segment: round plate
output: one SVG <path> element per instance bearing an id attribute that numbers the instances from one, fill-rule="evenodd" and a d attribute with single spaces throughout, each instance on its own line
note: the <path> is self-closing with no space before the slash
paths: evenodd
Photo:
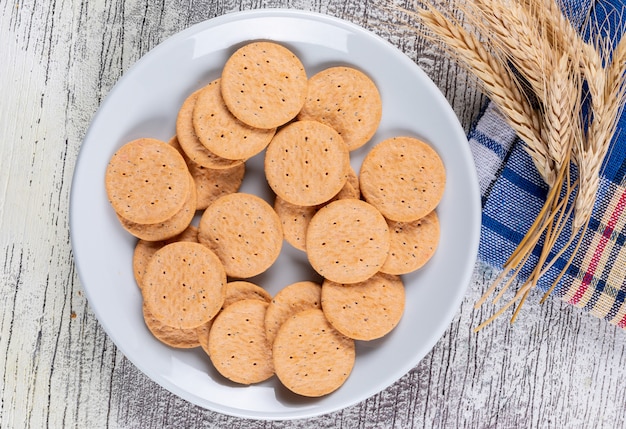
<path id="1" fill-rule="evenodd" d="M 199 406 L 230 415 L 259 419 L 288 419 L 310 417 L 334 411 L 359 402 L 386 388 L 413 368 L 431 349 L 447 329 L 460 304 L 470 280 L 477 252 L 480 224 L 480 198 L 474 165 L 464 132 L 447 101 L 433 83 L 417 65 L 389 43 L 358 26 L 320 14 L 290 10 L 269 9 L 228 14 L 198 24 L 169 38 L 142 58 L 120 79 L 100 107 L 86 135 L 79 154 L 72 183 L 70 215 L 71 240 L 78 274 L 90 305 L 103 328 L 125 356 L 150 378 L 173 393 Z M 362 158 L 373 145 L 386 138 L 399 135 L 412 135 L 429 142 L 440 154 L 448 173 L 445 192 L 438 209 L 441 228 L 440 244 L 435 255 L 423 269 L 404 277 L 406 288 L 406 311 L 400 323 L 390 334 L 379 340 L 358 343 L 355 367 L 346 383 L 332 394 L 318 399 L 300 397 L 287 391 L 275 377 L 259 385 L 243 386 L 234 384 L 219 375 L 201 349 L 177 350 L 164 345 L 151 336 L 142 319 L 141 296 L 133 278 L 132 255 L 136 240 L 122 229 L 107 199 L 104 184 L 105 169 L 112 154 L 126 142 L 139 137 L 155 137 L 166 141 L 174 135 L 176 114 L 187 95 L 219 76 L 224 63 L 234 50 L 248 41 L 257 39 L 274 40 L 288 47 L 303 61 L 309 76 L 329 66 L 348 65 L 361 69 L 373 79 L 381 93 L 384 110 L 380 127 L 369 144 L 352 154 L 353 166 L 358 170 Z M 266 273 L 254 279 L 272 294 L 292 282 L 313 278 L 304 254 L 285 244 L 277 263 Z M 241 191 L 255 193 L 271 201 L 262 170 L 262 154 L 248 161 L 247 171 Z"/>

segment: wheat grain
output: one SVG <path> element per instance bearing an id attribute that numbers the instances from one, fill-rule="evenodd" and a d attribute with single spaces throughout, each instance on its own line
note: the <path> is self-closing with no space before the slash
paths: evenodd
<path id="1" fill-rule="evenodd" d="M 521 89 L 512 71 L 503 62 L 488 51 L 474 35 L 433 8 L 428 7 L 417 12 L 417 17 L 439 40 L 443 42 L 445 47 L 471 71 L 479 80 L 486 93 L 503 112 L 509 123 L 525 143 L 525 149 L 531 157 L 536 167 L 546 182 L 550 184 L 554 182 L 554 169 L 541 136 L 541 118 Z"/>

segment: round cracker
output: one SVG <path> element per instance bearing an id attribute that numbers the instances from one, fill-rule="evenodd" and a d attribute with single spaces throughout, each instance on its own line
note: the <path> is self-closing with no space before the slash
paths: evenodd
<path id="1" fill-rule="evenodd" d="M 206 323 L 201 325 L 195 329 L 197 337 L 198 342 L 203 351 L 208 355 L 210 355 L 209 344 L 209 338 L 210 330 L 215 319 L 215 317 Z"/>
<path id="2" fill-rule="evenodd" d="M 399 222 L 388 220 L 391 236 L 391 243 L 388 257 L 380 270 L 385 273 L 399 275 L 409 273 L 418 269 L 425 265 L 433 256 L 438 246 L 440 235 L 440 227 L 438 217 L 435 210 L 424 217 L 416 221 L 410 222 Z"/>
<path id="3" fill-rule="evenodd" d="M 367 155 L 363 161 L 360 172 L 360 180 L 361 192 L 366 201 L 378 208 L 386 218 L 401 222 L 410 222 L 424 217 L 437 206 L 443 195 L 446 179 L 446 172 L 442 161 L 434 149 L 426 143 L 413 137 L 396 137 L 385 140 L 374 147 Z"/>
<path id="4" fill-rule="evenodd" d="M 177 137 L 175 135 L 168 143 L 176 148 L 183 156 L 196 186 L 197 203 L 196 210 L 204 210 L 214 201 L 221 196 L 239 191 L 244 178 L 246 169 L 246 164 L 242 162 L 231 167 L 223 168 L 211 168 L 200 165 L 190 159 L 181 148 Z"/>
<path id="5" fill-rule="evenodd" d="M 306 231 L 310 220 L 317 211 L 317 206 L 303 206 L 292 204 L 277 196 L 274 205 L 274 209 L 281 220 L 285 240 L 294 247 L 302 251 L 306 251 Z"/>
<path id="6" fill-rule="evenodd" d="M 292 204 L 306 206 L 316 205 L 326 202 L 336 195 L 344 186 L 348 178 L 349 154 L 347 147 L 335 130 L 317 121 L 297 121 L 286 126 L 279 131 L 267 148 L 265 156 L 265 174 L 268 182 L 273 191 L 279 196 Z"/>
<path id="7" fill-rule="evenodd" d="M 201 166 L 214 169 L 230 168 L 243 162 L 242 160 L 232 160 L 223 158 L 210 151 L 201 143 L 196 134 L 193 122 L 193 112 L 198 94 L 202 90 L 196 90 L 185 99 L 177 115 L 176 122 L 176 135 L 181 148 L 192 161 Z"/>
<path id="8" fill-rule="evenodd" d="M 194 348 L 200 346 L 200 342 L 198 338 L 197 331 L 198 328 L 186 329 L 174 328 L 163 323 L 151 313 L 144 303 L 143 308 L 143 315 L 145 324 L 154 337 L 163 343 L 171 347 L 178 348 Z M 204 326 L 210 324 L 210 321 L 202 325 Z"/>
<path id="9" fill-rule="evenodd" d="M 224 102 L 221 93 L 220 78 L 203 87 L 198 93 L 193 111 L 193 122 L 195 133 L 202 144 L 211 152 L 223 158 L 234 160 L 246 160 L 261 152 L 269 143 L 275 133 L 276 128 L 262 129 L 249 126 L 240 121 L 229 111 Z"/>
<path id="10" fill-rule="evenodd" d="M 280 290 L 271 301 L 267 309 L 265 319 L 265 328 L 267 340 L 271 345 L 280 327 L 288 318 L 297 313 L 306 309 L 315 308 L 321 308 L 321 285 L 311 281 L 304 281 L 291 284 Z"/>
<path id="11" fill-rule="evenodd" d="M 225 300 L 222 306 L 222 310 L 235 302 L 246 299 L 256 299 L 268 303 L 271 301 L 271 295 L 263 288 L 253 283 L 246 281 L 232 281 L 226 284 Z M 210 326 L 202 325 L 197 331 L 198 339 L 201 346 L 206 353 L 210 356 L 209 343 Z"/>
<path id="12" fill-rule="evenodd" d="M 153 224 L 138 224 L 125 219 L 118 215 L 119 220 L 124 229 L 139 239 L 150 241 L 160 241 L 169 239 L 183 232 L 190 224 L 196 211 L 197 203 L 197 196 L 193 179 L 188 172 L 188 179 L 191 190 L 181 210 L 173 216 L 165 221 Z"/>
<path id="13" fill-rule="evenodd" d="M 175 242 L 167 245 L 157 251 L 150 260 L 143 278 L 143 285 L 142 294 L 149 311 L 164 324 L 176 328 L 188 329 L 197 327 L 209 321 L 218 313 L 224 301 L 226 285 L 226 275 L 222 264 L 217 256 L 211 250 L 199 243 L 185 242 Z"/>
<path id="14" fill-rule="evenodd" d="M 253 127 L 269 129 L 284 125 L 296 116 L 304 103 L 308 85 L 306 72 L 303 65 L 296 55 L 285 47 L 276 43 L 260 41 L 250 43 L 240 48 L 229 57 L 225 64 L 222 72 L 221 89 L 224 102 L 233 115 L 243 122 Z"/>
<path id="15" fill-rule="evenodd" d="M 227 275 L 236 278 L 248 278 L 261 273 L 268 269 L 278 257 L 282 247 L 283 235 L 281 222 L 278 216 L 269 204 L 255 195 L 244 193 L 233 193 L 219 198 L 204 211 L 199 223 L 199 241 L 214 251 L 223 262 Z"/>
<path id="16" fill-rule="evenodd" d="M 386 259 L 390 244 L 390 235 L 386 221 L 379 211 L 369 204 L 363 201 L 355 199 L 342 199 L 333 202 L 320 209 L 313 217 L 309 223 L 306 238 L 306 251 L 309 261 L 314 269 L 323 277 L 341 283 L 356 283 L 364 280 L 377 273 Z"/>
<path id="17" fill-rule="evenodd" d="M 270 293 L 257 284 L 247 281 L 240 280 L 238 281 L 232 281 L 227 283 L 225 300 L 222 308 L 225 308 L 237 301 L 245 299 L 258 299 L 265 302 L 270 303 L 272 299 Z"/>
<path id="18" fill-rule="evenodd" d="M 354 340 L 348 338 L 332 327 L 320 309 L 309 309 L 297 313 L 284 322 L 276 337 L 272 348 L 275 371 L 281 383 L 294 393 L 309 397 L 319 397 L 330 393 L 338 389 L 348 378 L 354 366 L 356 356 Z"/>
<path id="19" fill-rule="evenodd" d="M 142 289 L 143 276 L 150 260 L 156 251 L 168 244 L 179 241 L 183 241 L 198 242 L 198 231 L 197 227 L 191 225 L 180 234 L 168 240 L 152 241 L 143 240 L 139 239 L 136 244 L 133 254 L 133 269 L 134 277 L 139 288 Z"/>
<path id="20" fill-rule="evenodd" d="M 367 341 L 383 337 L 398 325 L 403 313 L 405 305 L 405 291 L 401 277 L 379 273 L 365 281 L 355 284 L 341 284 L 326 279 L 322 286 L 322 307 L 325 315 L 333 327 L 343 334 L 350 338 Z"/>
<path id="21" fill-rule="evenodd" d="M 118 215 L 133 223 L 142 224 L 153 224 L 165 221 L 180 211 L 188 197 L 190 192 L 187 167 L 182 156 L 165 142 L 150 138 L 140 138 L 127 143 L 117 150 L 109 161 L 105 175 L 105 185 L 107 194 L 111 204 Z"/>
<path id="22" fill-rule="evenodd" d="M 352 151 L 366 144 L 376 132 L 382 116 L 382 101 L 378 90 L 374 82 L 364 73 L 354 68 L 341 66 L 342 67 L 333 67 L 320 71 L 309 79 L 307 98 L 297 118 L 301 120 L 316 120 L 332 127 L 342 136 L 348 147 Z"/>
<path id="23" fill-rule="evenodd" d="M 209 334 L 209 356 L 214 366 L 220 374 L 234 382 L 247 385 L 263 381 L 271 377 L 274 373 L 271 349 L 266 341 L 264 327 L 265 313 L 268 303 L 257 299 L 244 299 L 233 303 L 221 311 L 214 321 Z"/>

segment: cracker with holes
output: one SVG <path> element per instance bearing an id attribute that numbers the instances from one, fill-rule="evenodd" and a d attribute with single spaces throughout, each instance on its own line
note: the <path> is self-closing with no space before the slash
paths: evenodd
<path id="1" fill-rule="evenodd" d="M 405 305 L 405 292 L 401 277 L 378 273 L 372 277 L 360 283 L 347 285 L 325 280 L 322 286 L 322 306 L 325 316 L 333 327 L 351 339 L 368 341 L 383 337 L 398 325 L 403 313 Z"/>
<path id="2" fill-rule="evenodd" d="M 143 276 L 146 270 L 148 264 L 154 253 L 166 245 L 178 241 L 184 241 L 197 242 L 198 231 L 197 227 L 191 225 L 180 234 L 168 240 L 157 241 L 137 240 L 133 254 L 133 269 L 134 277 L 138 287 L 142 289 Z"/>
<path id="3" fill-rule="evenodd" d="M 333 202 L 320 209 L 310 221 L 307 229 L 306 240 L 306 253 L 311 266 L 323 277 L 341 283 L 356 283 L 367 279 L 377 273 L 386 260 L 390 244 L 390 235 L 386 220 L 376 208 L 366 202 L 355 199 L 342 199 Z"/>
<path id="4" fill-rule="evenodd" d="M 195 163 L 201 166 L 214 169 L 229 168 L 242 163 L 244 160 L 233 160 L 220 157 L 206 148 L 199 139 L 196 133 L 193 122 L 193 112 L 200 89 L 190 94 L 184 101 L 178 112 L 176 120 L 176 135 L 181 148 L 189 158 Z"/>
<path id="5" fill-rule="evenodd" d="M 190 173 L 195 183 L 197 200 L 196 206 L 196 210 L 203 210 L 207 207 L 220 196 L 236 192 L 238 191 L 244 179 L 246 168 L 246 164 L 242 162 L 226 168 L 212 168 L 203 166 L 191 160 L 181 148 L 176 135 L 168 143 L 174 147 L 182 154 L 187 164 Z"/>
<path id="6" fill-rule="evenodd" d="M 332 327 L 320 309 L 308 309 L 296 314 L 284 322 L 277 334 L 272 348 L 275 372 L 282 384 L 293 392 L 303 396 L 312 397 L 319 397 L 330 393 L 338 389 L 348 378 L 354 366 L 355 360 L 355 341 L 342 334 Z"/>
<path id="7" fill-rule="evenodd" d="M 240 280 L 232 281 L 227 283 L 225 300 L 222 309 L 237 301 L 245 299 L 257 299 L 265 302 L 270 303 L 272 298 L 269 292 L 257 284 L 247 281 Z"/>
<path id="8" fill-rule="evenodd" d="M 226 288 L 226 292 L 224 302 L 222 306 L 222 310 L 234 303 L 246 299 L 256 299 L 268 303 L 272 300 L 271 295 L 264 289 L 260 286 L 251 282 L 245 281 L 232 281 L 227 283 Z M 210 354 L 209 341 L 210 329 L 206 329 L 204 325 L 197 329 L 197 334 L 198 340 L 202 348 L 208 355 Z"/>
<path id="9" fill-rule="evenodd" d="M 219 373 L 234 382 L 247 385 L 263 381 L 274 375 L 274 370 L 271 349 L 266 341 L 264 326 L 265 314 L 268 303 L 257 299 L 244 299 L 233 303 L 221 311 L 214 321 L 209 334 L 209 355 L 212 363 Z"/>
<path id="10" fill-rule="evenodd" d="M 195 133 L 202 144 L 211 152 L 222 158 L 233 160 L 246 160 L 261 152 L 269 143 L 275 133 L 276 128 L 264 129 L 256 128 L 245 124 L 232 115 L 223 100 L 221 93 L 220 78 L 208 84 L 198 92 L 192 116 Z"/>
<path id="11" fill-rule="evenodd" d="M 304 103 L 308 84 L 306 72 L 299 58 L 287 48 L 274 42 L 258 41 L 244 45 L 231 55 L 223 67 L 221 79 L 221 90 L 223 99 L 230 112 L 242 122 L 256 128 L 272 129 L 285 124 L 297 116 Z"/>
<path id="12" fill-rule="evenodd" d="M 273 191 L 284 200 L 295 205 L 310 206 L 321 204 L 330 200 L 345 186 L 349 173 L 349 152 L 343 140 L 335 130 L 317 121 L 297 121 L 291 123 L 280 130 L 266 149 L 264 165 L 266 178 Z"/>
<path id="13" fill-rule="evenodd" d="M 161 222 L 146 224 L 133 222 L 123 217 L 118 214 L 118 219 L 125 230 L 139 239 L 150 241 L 159 241 L 169 239 L 183 232 L 190 224 L 196 211 L 197 203 L 197 196 L 194 179 L 187 173 L 188 178 L 189 192 L 182 208 L 171 217 Z"/>
<path id="14" fill-rule="evenodd" d="M 153 336 L 163 343 L 174 348 L 194 348 L 200 346 L 200 342 L 197 333 L 197 329 L 206 329 L 212 322 L 208 321 L 199 328 L 184 329 L 171 327 L 163 323 L 151 313 L 144 303 L 143 308 L 143 312 L 144 322 Z"/>
<path id="15" fill-rule="evenodd" d="M 341 135 L 351 151 L 359 148 L 366 144 L 376 132 L 382 116 L 382 101 L 378 90 L 374 82 L 364 73 L 354 68 L 341 66 L 328 68 L 317 73 L 309 79 L 308 91 L 306 101 L 298 116 L 299 120 L 315 120 L 325 123 L 338 131 Z"/>
<path id="16" fill-rule="evenodd" d="M 281 326 L 288 318 L 297 313 L 306 309 L 315 308 L 321 308 L 321 285 L 311 281 L 301 281 L 289 285 L 280 290 L 271 301 L 266 313 L 265 322 L 265 328 L 267 340 L 271 345 L 277 333 Z"/>
<path id="17" fill-rule="evenodd" d="M 215 252 L 223 263 L 228 276 L 236 278 L 247 278 L 260 274 L 268 269 L 278 257 L 283 244 L 283 234 L 281 222 L 278 216 L 269 204 L 257 196 L 239 192 L 220 197 L 204 211 L 199 223 L 199 241 Z"/>
<path id="18" fill-rule="evenodd" d="M 437 206 L 443 195 L 446 179 L 446 173 L 442 160 L 434 149 L 426 143 L 416 138 L 400 136 L 388 139 L 379 143 L 368 153 L 363 161 L 360 171 L 360 182 L 361 192 L 366 201 L 379 209 L 386 218 L 401 222 L 409 222 L 422 218 L 432 211 Z"/>
<path id="19" fill-rule="evenodd" d="M 143 278 L 142 296 L 149 312 L 164 324 L 174 328 L 185 329 L 195 328 L 209 321 L 218 313 L 224 301 L 226 286 L 226 275 L 222 264 L 218 257 L 212 251 L 202 244 L 189 242 L 175 242 L 167 245 L 157 251 L 150 260 Z"/>
<path id="20" fill-rule="evenodd" d="M 388 220 L 391 236 L 391 243 L 388 257 L 380 270 L 385 273 L 399 275 L 409 273 L 419 269 L 425 265 L 433 256 L 438 246 L 440 235 L 440 229 L 438 217 L 436 211 L 433 211 L 422 218 L 412 222 L 399 222 Z"/>
<path id="21" fill-rule="evenodd" d="M 118 216 L 132 223 L 141 224 L 154 224 L 168 220 L 180 211 L 187 200 L 191 192 L 188 169 L 182 156 L 165 142 L 150 138 L 141 138 L 126 143 L 114 153 L 109 162 L 105 174 L 105 187 L 110 203 Z"/>
<path id="22" fill-rule="evenodd" d="M 306 231 L 310 220 L 317 211 L 317 206 L 304 206 L 292 204 L 277 196 L 275 197 L 274 209 L 281 220 L 284 233 L 284 237 L 287 242 L 297 249 L 305 252 L 306 246 Z"/>

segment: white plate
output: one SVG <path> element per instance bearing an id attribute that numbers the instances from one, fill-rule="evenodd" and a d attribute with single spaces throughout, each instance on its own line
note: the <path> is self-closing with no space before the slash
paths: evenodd
<path id="1" fill-rule="evenodd" d="M 388 42 L 355 25 L 323 15 L 299 11 L 270 9 L 229 14 L 196 25 L 169 38 L 138 61 L 119 81 L 101 105 L 84 139 L 74 173 L 71 195 L 70 225 L 72 246 L 79 276 L 90 305 L 102 326 L 123 354 L 151 379 L 175 394 L 199 406 L 226 414 L 257 419 L 286 419 L 310 417 L 334 411 L 359 402 L 386 388 L 413 368 L 431 349 L 447 329 L 459 306 L 470 280 L 477 252 L 480 223 L 480 200 L 474 166 L 464 132 L 446 99 L 418 66 Z M 143 322 L 140 293 L 133 279 L 131 263 L 135 240 L 121 228 L 107 200 L 103 180 L 108 159 L 124 143 L 137 137 L 153 137 L 167 140 L 174 134 L 176 112 L 187 95 L 218 76 L 225 61 L 235 48 L 252 39 L 267 39 L 283 43 L 298 55 L 310 75 L 331 65 L 349 65 L 359 68 L 372 77 L 381 92 L 384 110 L 379 130 L 368 145 L 352 155 L 357 169 L 365 152 L 382 139 L 396 135 L 412 135 L 426 140 L 436 148 L 447 169 L 447 186 L 438 210 L 441 227 L 441 240 L 436 254 L 423 269 L 406 277 L 406 311 L 398 327 L 383 339 L 357 345 L 356 364 L 347 382 L 334 393 L 319 399 L 302 398 L 287 392 L 275 378 L 260 384 L 246 387 L 233 384 L 217 374 L 201 350 L 175 350 L 160 343 L 152 337 Z M 255 279 L 273 294 L 289 283 L 310 278 L 311 274 L 302 253 L 285 244 L 278 262 L 269 272 Z M 262 157 L 250 160 L 242 190 L 267 197 L 267 188 L 261 175 Z"/>

